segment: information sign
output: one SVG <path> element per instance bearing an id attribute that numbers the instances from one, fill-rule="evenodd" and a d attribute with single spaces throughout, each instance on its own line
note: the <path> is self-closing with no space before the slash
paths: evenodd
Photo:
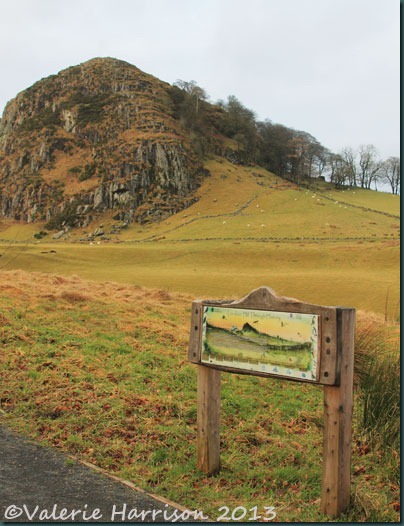
<path id="1" fill-rule="evenodd" d="M 319 345 L 319 316 L 314 314 L 259 310 L 255 309 L 238 309 L 229 307 L 213 306 L 203 306 L 201 338 L 201 363 L 264 373 L 296 379 L 318 381 Z"/>
<path id="2" fill-rule="evenodd" d="M 353 401 L 353 371 L 355 310 L 350 308 L 318 306 L 279 296 L 269 287 L 260 287 L 238 301 L 196 300 L 192 306 L 191 329 L 188 355 L 189 361 L 198 365 L 197 436 L 197 467 L 211 476 L 220 470 L 220 423 L 221 371 L 234 373 L 265 376 L 324 385 L 323 476 L 321 511 L 333 517 L 345 512 L 349 504 L 350 491 L 351 439 Z"/>

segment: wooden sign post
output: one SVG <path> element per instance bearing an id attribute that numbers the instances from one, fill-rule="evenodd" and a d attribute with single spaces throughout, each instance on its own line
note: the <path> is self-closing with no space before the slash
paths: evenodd
<path id="1" fill-rule="evenodd" d="M 321 511 L 335 517 L 344 512 L 349 505 L 350 491 L 351 436 L 353 401 L 353 372 L 355 309 L 312 305 L 291 298 L 281 297 L 268 287 L 260 287 L 239 301 L 220 301 L 198 300 L 192 303 L 191 330 L 188 359 L 198 366 L 197 435 L 197 467 L 207 474 L 212 475 L 220 471 L 220 393 L 221 371 L 233 373 L 282 378 L 303 382 L 324 385 L 323 482 L 322 486 Z"/>

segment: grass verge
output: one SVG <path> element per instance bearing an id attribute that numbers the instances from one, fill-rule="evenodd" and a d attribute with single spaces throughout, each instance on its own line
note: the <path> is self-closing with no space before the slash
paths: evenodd
<path id="1" fill-rule="evenodd" d="M 186 361 L 191 297 L 162 290 L 151 290 L 108 282 L 100 283 L 84 281 L 76 276 L 68 277 L 14 271 L 0 273 L 0 297 L 2 304 L 0 319 L 0 333 L 3 349 L 0 359 L 0 401 L 8 424 L 36 439 L 64 450 L 134 482 L 138 486 L 216 518 L 219 506 L 275 507 L 278 521 L 313 522 L 329 522 L 319 511 L 322 437 L 322 391 L 320 387 L 238 375 L 223 375 L 222 424 L 222 470 L 217 477 L 207 477 L 196 469 L 195 459 L 196 412 L 196 370 Z M 357 398 L 355 408 L 353 451 L 353 505 L 341 521 L 360 522 L 368 521 L 389 522 L 399 521 L 398 457 L 395 450 L 390 451 L 387 460 L 380 449 L 371 447 L 361 428 L 361 400 Z"/>
<path id="2" fill-rule="evenodd" d="M 102 282 L 110 280 L 140 285 L 152 288 L 163 288 L 192 294 L 197 297 L 214 298 L 242 297 L 254 288 L 264 285 L 274 288 L 280 294 L 323 305 L 344 305 L 382 314 L 386 313 L 389 318 L 397 318 L 399 314 L 399 271 L 400 247 L 398 241 L 380 242 L 334 242 L 330 243 L 310 242 L 266 242 L 252 241 L 236 242 L 226 241 L 155 242 L 134 244 L 86 245 L 69 243 L 58 244 L 0 245 L 0 268 L 5 270 L 20 269 L 28 271 L 49 272 L 65 275 L 76 274 L 83 278 Z"/>

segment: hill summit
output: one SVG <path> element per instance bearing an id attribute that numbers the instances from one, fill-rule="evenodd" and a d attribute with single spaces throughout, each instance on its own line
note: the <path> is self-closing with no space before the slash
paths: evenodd
<path id="1" fill-rule="evenodd" d="M 206 172 L 176 114 L 175 88 L 126 62 L 111 58 L 96 58 L 41 80 L 19 94 L 7 104 L 0 122 L 0 217 L 29 222 L 47 221 L 56 228 L 66 225 L 75 226 L 86 226 L 97 213 L 112 209 L 117 220 L 146 222 L 157 220 L 189 206 L 195 199 L 191 196 Z"/>

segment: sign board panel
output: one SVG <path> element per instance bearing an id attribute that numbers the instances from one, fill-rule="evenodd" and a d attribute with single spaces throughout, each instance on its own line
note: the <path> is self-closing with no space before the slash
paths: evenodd
<path id="1" fill-rule="evenodd" d="M 338 385 L 340 376 L 340 350 L 338 346 L 338 324 L 336 307 L 326 307 L 300 302 L 294 299 L 279 296 L 267 287 L 261 287 L 240 300 L 198 300 L 193 302 L 189 351 L 189 361 L 217 369 L 236 373 L 287 378 L 291 380 L 329 385 Z"/>
<path id="2" fill-rule="evenodd" d="M 267 311 L 252 309 L 238 309 L 229 307 L 213 306 L 203 306 L 203 315 L 201 337 L 201 363 L 264 373 L 297 379 L 317 381 L 319 370 L 319 315 L 274 311 Z"/>

